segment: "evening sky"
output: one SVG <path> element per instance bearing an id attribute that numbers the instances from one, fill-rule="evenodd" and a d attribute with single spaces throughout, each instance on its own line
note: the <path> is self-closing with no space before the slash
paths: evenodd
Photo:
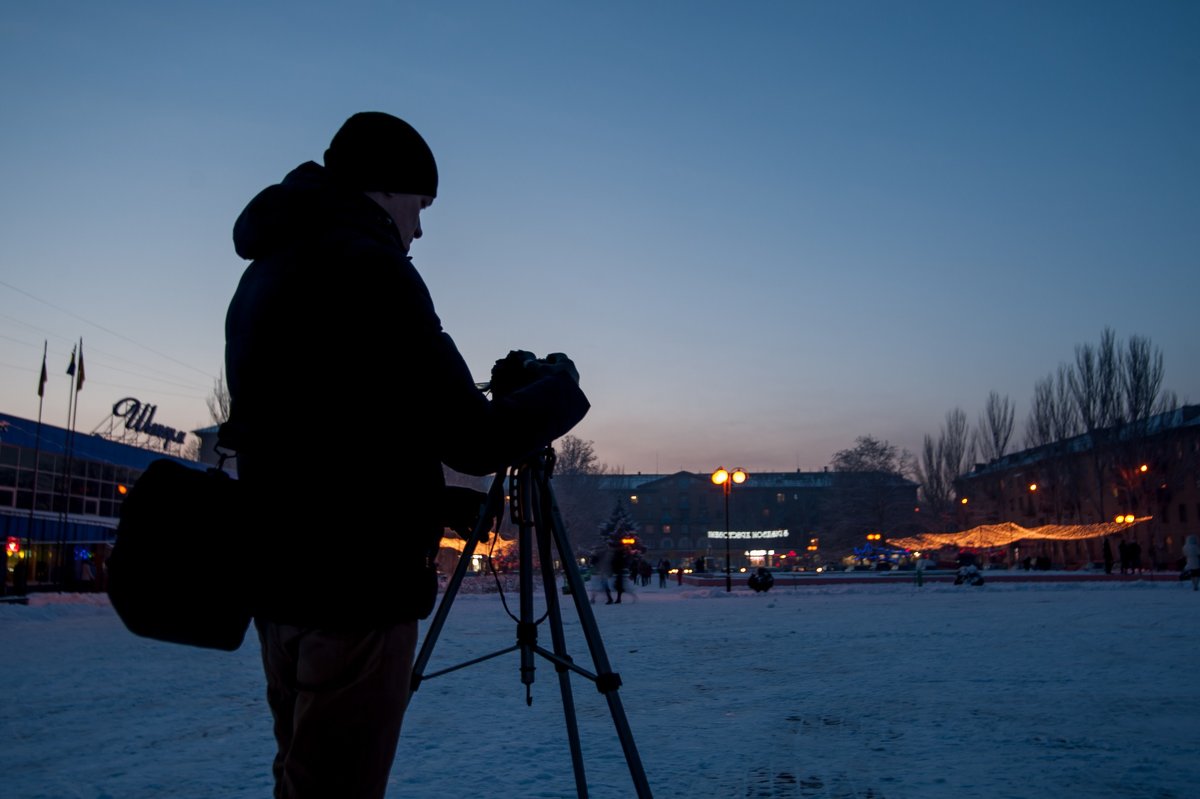
<path id="1" fill-rule="evenodd" d="M 954 406 L 975 419 L 991 389 L 1009 395 L 1017 406 L 1018 440 L 1035 383 L 1110 325 L 1120 337 L 1146 336 L 1165 353 L 1166 387 L 1200 402 L 1200 345 L 1195 313 L 1200 280 L 1200 5 L 1186 2 L 424 2 L 114 2 L 4 3 L 0 24 L 0 410 L 36 419 L 43 340 L 50 346 L 45 421 L 65 423 L 70 349 L 82 336 L 88 377 L 79 398 L 79 430 L 102 428 L 114 401 L 130 395 L 159 405 L 157 421 L 185 429 L 209 423 L 205 400 L 222 363 L 224 311 L 244 266 L 231 249 L 231 224 L 250 197 L 305 160 L 318 160 L 343 119 L 359 110 L 385 110 L 409 120 L 433 146 L 442 176 L 439 194 L 412 253 L 444 322 L 480 381 L 509 348 L 567 352 L 576 360 L 594 409 L 577 430 L 615 470 L 656 472 L 738 465 L 757 470 L 817 469 L 863 433 L 915 450 Z M 313 409 L 311 436 L 333 440 L 406 420 L 357 418 L 356 392 L 422 390 L 398 338 L 392 360 L 348 387 L 342 407 Z M 294 376 L 300 403 L 316 373 Z"/>

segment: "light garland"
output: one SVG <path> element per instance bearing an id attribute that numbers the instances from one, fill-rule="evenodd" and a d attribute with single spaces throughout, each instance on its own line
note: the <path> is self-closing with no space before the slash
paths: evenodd
<path id="1" fill-rule="evenodd" d="M 890 545 L 912 550 L 936 548 L 947 546 L 975 548 L 989 548 L 1004 547 L 1018 541 L 1039 539 L 1065 541 L 1090 539 L 1114 534 L 1127 530 L 1133 526 L 1151 520 L 1152 516 L 1136 517 L 1132 522 L 1111 522 L 1080 525 L 1047 525 L 1034 528 L 1026 528 L 1011 522 L 989 525 L 983 525 L 958 533 L 927 533 L 911 537 L 888 539 Z"/>

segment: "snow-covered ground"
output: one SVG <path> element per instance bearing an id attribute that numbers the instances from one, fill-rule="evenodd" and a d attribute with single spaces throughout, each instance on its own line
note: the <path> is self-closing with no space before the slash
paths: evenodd
<path id="1" fill-rule="evenodd" d="M 594 606 L 610 661 L 625 681 L 620 694 L 655 797 L 921 797 L 1089 797 L 1194 798 L 1200 790 L 1200 595 L 1181 582 L 989 584 L 981 588 L 946 585 L 839 585 L 776 588 L 766 595 L 680 587 L 639 589 L 638 602 Z M 205 651 L 140 639 L 125 630 L 103 597 L 43 597 L 26 606 L 1 605 L 0 796 L 103 799 L 268 797 L 273 746 L 254 640 L 235 653 Z M 574 784 L 554 669 L 540 660 L 531 708 L 526 705 L 515 652 L 425 682 L 410 705 L 388 797 L 570 797 Z M 511 645 L 516 631 L 495 594 L 460 595 L 434 652 L 429 672 Z M 573 680 L 591 797 L 630 797 L 635 794 L 605 701 L 588 681 Z M 576 661 L 591 667 L 574 612 L 568 606 L 565 624 Z"/>

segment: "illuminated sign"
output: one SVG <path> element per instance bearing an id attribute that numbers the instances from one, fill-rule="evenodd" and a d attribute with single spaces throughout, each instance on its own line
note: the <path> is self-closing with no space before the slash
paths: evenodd
<path id="1" fill-rule="evenodd" d="M 125 427 L 148 436 L 160 438 L 166 443 L 184 443 L 186 432 L 152 422 L 158 406 L 148 404 L 131 397 L 127 397 L 115 403 L 112 410 L 113 416 L 124 419 Z"/>
<path id="2" fill-rule="evenodd" d="M 731 531 L 727 533 L 723 531 L 715 531 L 711 530 L 707 532 L 707 537 L 715 539 L 723 539 L 727 537 L 731 539 L 767 539 L 786 538 L 790 535 L 788 529 L 778 529 L 776 530 L 746 531 Z"/>

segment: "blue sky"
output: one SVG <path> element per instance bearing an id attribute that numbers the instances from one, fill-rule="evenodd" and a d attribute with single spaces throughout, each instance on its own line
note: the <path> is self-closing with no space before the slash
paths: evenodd
<path id="1" fill-rule="evenodd" d="M 741 465 L 750 470 L 815 469 L 866 433 L 914 450 L 956 405 L 974 421 L 991 389 L 1011 397 L 1023 422 L 1035 383 L 1107 327 L 1150 338 L 1165 354 L 1167 388 L 1200 402 L 1200 346 L 1195 311 L 1200 283 L 1200 6 L 1186 2 L 449 2 L 244 3 L 5 3 L 0 17 L 0 410 L 35 417 L 42 340 L 50 340 L 46 421 L 65 422 L 70 342 L 83 337 L 87 367 L 77 426 L 92 431 L 124 395 L 159 404 L 158 421 L 182 428 L 208 423 L 204 400 L 222 363 L 224 310 L 244 266 L 230 245 L 231 224 L 250 197 L 304 160 L 318 160 L 341 121 L 358 110 L 385 110 L 409 120 L 429 141 L 439 161 L 442 187 L 412 253 L 445 324 L 480 380 L 510 347 L 573 355 L 594 408 L 575 433 L 594 442 L 601 460 L 628 473 Z M 364 377 L 359 391 L 419 388 L 397 339 L 395 361 Z M 393 424 L 403 420 L 354 420 L 352 389 L 342 409 L 313 409 L 315 430 L 346 435 L 346 424 Z"/>

